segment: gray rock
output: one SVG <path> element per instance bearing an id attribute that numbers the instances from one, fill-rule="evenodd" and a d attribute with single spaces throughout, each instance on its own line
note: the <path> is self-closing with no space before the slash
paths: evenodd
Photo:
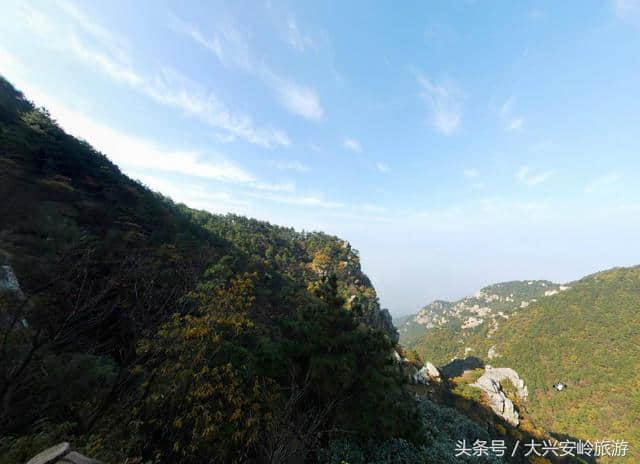
<path id="1" fill-rule="evenodd" d="M 517 394 L 521 400 L 526 400 L 528 391 L 523 381 L 513 369 L 507 368 L 493 368 L 490 366 L 486 366 L 484 374 L 472 385 L 479 388 L 484 391 L 489 401 L 489 405 L 496 414 L 513 426 L 519 425 L 519 415 L 512 401 L 507 397 L 502 389 L 501 383 L 508 378 L 517 390 Z"/>
<path id="2" fill-rule="evenodd" d="M 68 442 L 63 442 L 49 448 L 46 450 L 40 453 L 27 462 L 26 464 L 104 464 L 104 462 L 89 458 L 75 451 L 72 451 Z"/>
<path id="3" fill-rule="evenodd" d="M 387 309 L 374 309 L 367 314 L 367 323 L 371 326 L 383 332 L 393 343 L 397 343 L 399 340 L 399 333 L 393 324 L 392 317 Z"/>
<path id="4" fill-rule="evenodd" d="M 427 361 L 423 369 L 426 369 L 428 376 L 434 379 L 440 380 L 440 373 L 436 366 L 431 363 L 431 362 Z"/>
<path id="5" fill-rule="evenodd" d="M 417 384 L 428 385 L 429 385 L 430 381 L 430 380 L 429 376 L 425 367 L 424 367 L 419 370 L 416 371 L 413 377 L 413 379 Z"/>
<path id="6" fill-rule="evenodd" d="M 419 370 L 414 374 L 414 381 L 417 383 L 427 385 L 432 381 L 440 382 L 441 380 L 440 373 L 436 367 L 433 363 L 427 361 L 425 365 Z"/>
<path id="7" fill-rule="evenodd" d="M 524 382 L 524 380 L 520 378 L 516 371 L 510 368 L 494 368 L 489 365 L 487 365 L 485 369 L 485 374 L 499 383 L 508 378 L 517 390 L 518 397 L 522 400 L 526 400 L 528 393 L 528 389 Z"/>
<path id="8" fill-rule="evenodd" d="M 68 442 L 62 442 L 47 449 L 43 451 L 28 461 L 26 464 L 46 464 L 56 462 L 57 459 L 70 452 L 70 446 Z"/>
<path id="9" fill-rule="evenodd" d="M 20 287 L 18 280 L 12 267 L 8 265 L 2 265 L 0 268 L 0 294 L 5 293 L 12 293 L 16 295 L 20 300 L 24 299 L 24 295 Z"/>

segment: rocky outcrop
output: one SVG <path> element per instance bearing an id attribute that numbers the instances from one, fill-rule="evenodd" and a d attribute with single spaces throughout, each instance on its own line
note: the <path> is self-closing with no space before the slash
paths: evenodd
<path id="1" fill-rule="evenodd" d="M 72 450 L 70 444 L 66 442 L 64 442 L 53 446 L 40 453 L 28 461 L 26 464 L 105 464 L 100 461 L 92 459 Z"/>
<path id="2" fill-rule="evenodd" d="M 483 374 L 472 386 L 479 388 L 485 393 L 489 401 L 489 405 L 496 414 L 515 427 L 519 424 L 519 414 L 514 404 L 507 396 L 503 390 L 503 383 L 508 379 L 516 389 L 516 393 L 521 401 L 527 400 L 528 390 L 523 381 L 513 369 L 507 368 L 493 368 L 487 365 Z"/>
<path id="3" fill-rule="evenodd" d="M 3 303 L 0 307 L 0 328 L 5 329 L 9 328 L 14 329 L 21 326 L 26 328 L 28 325 L 26 319 L 20 314 L 13 313 L 12 311 L 19 307 L 26 299 L 13 269 L 10 265 L 0 265 L 0 299 Z"/>
<path id="4" fill-rule="evenodd" d="M 427 361 L 423 367 L 415 373 L 414 377 L 414 381 L 417 383 L 427 385 L 432 381 L 441 382 L 440 372 L 432 363 Z"/>
<path id="5" fill-rule="evenodd" d="M 387 309 L 374 309 L 367 314 L 367 324 L 381 331 L 388 336 L 393 343 L 397 343 L 399 339 L 399 335 L 398 331 L 393 324 L 392 317 Z"/>
<path id="6" fill-rule="evenodd" d="M 393 359 L 400 365 L 403 371 L 412 382 L 424 385 L 429 385 L 431 381 L 441 382 L 441 378 L 440 373 L 436 366 L 427 361 L 421 369 L 417 369 L 417 367 L 399 354 L 397 350 L 393 350 L 392 355 Z"/>
<path id="7" fill-rule="evenodd" d="M 20 287 L 18 280 L 12 267 L 8 265 L 2 265 L 0 268 L 0 295 L 7 294 L 11 294 L 15 296 L 19 299 L 24 299 L 24 295 Z"/>

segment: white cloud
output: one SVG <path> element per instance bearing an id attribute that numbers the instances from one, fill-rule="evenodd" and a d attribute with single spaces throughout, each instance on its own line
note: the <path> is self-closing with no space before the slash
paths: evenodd
<path id="1" fill-rule="evenodd" d="M 386 164 L 382 162 L 377 162 L 376 164 L 376 168 L 379 172 L 384 173 L 390 172 L 389 171 L 390 169 L 387 164 Z"/>
<path id="2" fill-rule="evenodd" d="M 172 16 L 170 25 L 175 31 L 185 34 L 197 43 L 214 53 L 222 64 L 226 66 L 234 65 L 245 72 L 255 75 L 267 85 L 272 88 L 280 104 L 292 114 L 312 120 L 321 120 L 324 116 L 324 112 L 317 94 L 314 89 L 297 83 L 283 77 L 274 71 L 263 61 L 256 60 L 252 57 L 249 46 L 242 33 L 229 21 L 216 25 L 212 34 L 212 38 L 206 38 L 197 26 L 187 23 L 176 16 Z M 305 43 L 304 38 L 298 37 L 302 41 L 298 45 Z M 297 27 L 294 20 L 295 31 Z"/>
<path id="3" fill-rule="evenodd" d="M 141 168 L 182 174 L 197 177 L 231 182 L 248 183 L 255 182 L 255 177 L 234 163 L 217 154 L 212 155 L 218 160 L 211 160 L 212 154 L 205 155 L 195 151 L 173 150 L 167 149 L 150 140 L 127 134 L 95 121 L 83 115 L 51 102 L 44 102 L 45 105 L 63 128 L 70 133 L 85 139 L 97 149 L 106 154 L 112 161 L 125 169 L 130 168 Z M 37 100 L 39 104 L 43 99 L 39 96 Z"/>
<path id="4" fill-rule="evenodd" d="M 195 82 L 187 78 L 174 70 L 164 69 L 156 78 L 143 89 L 144 93 L 157 102 L 165 105 L 181 109 L 189 115 L 197 117 L 214 128 L 223 130 L 230 135 L 240 137 L 252 143 L 268 148 L 276 146 L 289 146 L 291 142 L 286 132 L 273 128 L 256 128 L 250 117 L 246 115 L 233 113 L 222 103 L 218 99 L 214 93 L 205 91 Z"/>
<path id="5" fill-rule="evenodd" d="M 605 189 L 607 187 L 617 184 L 622 178 L 619 174 L 615 173 L 610 173 L 595 179 L 587 185 L 586 190 L 587 193 L 591 193 Z"/>
<path id="6" fill-rule="evenodd" d="M 193 208 L 205 210 L 214 213 L 225 213 L 232 212 L 237 213 L 241 212 L 247 214 L 253 212 L 247 208 L 252 204 L 245 200 L 239 199 L 228 192 L 220 191 L 211 191 L 204 186 L 191 183 L 187 185 L 163 178 L 142 173 L 133 176 L 142 182 L 151 189 L 159 192 L 169 197 L 174 201 L 179 203 L 183 203 Z"/>
<path id="7" fill-rule="evenodd" d="M 460 93 L 456 87 L 450 82 L 445 82 L 438 84 L 418 72 L 417 79 L 423 90 L 420 95 L 429 105 L 431 112 L 431 124 L 440 132 L 446 135 L 451 135 L 460 126 L 462 118 L 462 98 Z"/>
<path id="8" fill-rule="evenodd" d="M 299 51 L 304 51 L 305 49 L 314 45 L 311 38 L 302 34 L 299 29 L 296 20 L 294 16 L 290 14 L 287 19 L 287 29 L 288 35 L 287 40 L 290 45 L 294 48 Z"/>
<path id="9" fill-rule="evenodd" d="M 474 179 L 479 177 L 479 172 L 478 170 L 473 168 L 468 168 L 470 169 L 465 169 L 463 172 L 464 177 L 468 179 Z"/>
<path id="10" fill-rule="evenodd" d="M 170 22 L 170 26 L 174 31 L 182 33 L 186 35 L 196 42 L 216 55 L 220 62 L 225 63 L 225 56 L 223 53 L 221 41 L 219 36 L 215 34 L 210 38 L 206 38 L 196 26 L 189 24 L 177 17 L 172 15 Z"/>
<path id="11" fill-rule="evenodd" d="M 43 39 L 43 43 L 47 46 L 61 52 L 70 53 L 77 59 L 90 66 L 96 68 L 118 82 L 123 82 L 132 86 L 136 86 L 142 82 L 142 78 L 133 70 L 128 54 L 106 29 L 91 21 L 69 2 L 62 2 L 63 9 L 69 13 L 69 17 L 75 20 L 72 25 L 65 25 L 53 23 L 44 13 L 26 5 L 21 6 L 20 11 L 23 23 Z M 87 41 L 80 37 L 81 31 L 86 32 L 97 46 L 106 50 L 102 51 L 84 45 Z"/>
<path id="12" fill-rule="evenodd" d="M 513 108 L 515 101 L 513 97 L 509 97 L 505 102 L 500 109 L 500 116 L 503 122 L 505 129 L 511 131 L 518 131 L 522 129 L 524 125 L 524 120 L 522 117 L 514 115 Z"/>
<path id="13" fill-rule="evenodd" d="M 301 116 L 308 119 L 316 120 L 320 120 L 324 117 L 324 112 L 320 104 L 319 98 L 315 91 L 307 87 L 301 86 L 293 82 L 274 77 L 275 87 L 276 87 L 281 105 L 293 114 Z"/>
<path id="14" fill-rule="evenodd" d="M 210 152 L 206 153 L 190 150 L 169 149 L 152 140 L 129 134 L 96 121 L 81 113 L 69 108 L 36 89 L 23 85 L 18 85 L 21 90 L 38 105 L 46 107 L 53 117 L 64 130 L 71 134 L 84 139 L 95 148 L 105 154 L 127 174 L 142 180 L 144 176 L 152 176 L 149 172 L 163 172 L 169 174 L 182 174 L 190 177 L 236 184 L 250 189 L 277 192 L 295 192 L 294 182 L 276 183 L 267 182 L 257 179 L 254 175 L 219 153 Z M 162 192 L 190 205 L 201 207 L 193 203 L 188 203 L 183 196 L 161 189 Z M 180 184 L 193 192 L 192 182 Z M 193 194 L 188 198 L 194 198 Z"/>
<path id="15" fill-rule="evenodd" d="M 261 194 L 259 198 L 264 199 L 278 203 L 301 206 L 308 206 L 332 209 L 336 209 L 344 207 L 343 203 L 327 200 L 320 196 L 288 196 L 272 194 Z"/>
<path id="16" fill-rule="evenodd" d="M 346 138 L 343 142 L 343 146 L 346 148 L 350 150 L 358 153 L 362 152 L 362 148 L 359 142 L 355 140 L 350 138 Z"/>
<path id="17" fill-rule="evenodd" d="M 239 137 L 251 143 L 265 147 L 288 146 L 291 142 L 286 132 L 279 129 L 267 127 L 263 128 L 255 127 L 251 118 L 247 115 L 231 111 L 217 97 L 212 91 L 206 92 L 195 83 L 176 72 L 165 69 L 151 78 L 144 77 L 134 70 L 129 53 L 121 40 L 101 25 L 93 21 L 72 3 L 62 2 L 62 6 L 71 21 L 55 23 L 40 11 L 26 6 L 22 8 L 23 23 L 41 37 L 46 45 L 60 52 L 69 53 L 86 65 L 101 72 L 115 81 L 124 83 L 161 104 L 180 109 L 218 130 L 224 131 L 227 137 Z M 226 35 L 233 38 L 235 33 L 230 32 Z M 242 56 L 239 52 L 233 56 Z"/>
<path id="18" fill-rule="evenodd" d="M 249 185 L 255 189 L 268 191 L 281 192 L 294 192 L 296 188 L 294 182 L 278 183 L 254 182 Z"/>
<path id="19" fill-rule="evenodd" d="M 297 160 L 290 161 L 275 161 L 270 164 L 282 171 L 288 170 L 300 172 L 308 172 L 311 168 L 307 165 Z"/>
<path id="20" fill-rule="evenodd" d="M 544 182 L 554 175 L 557 172 L 554 170 L 549 170 L 541 172 L 537 172 L 525 165 L 520 167 L 515 177 L 522 183 L 530 187 L 535 186 Z"/>
<path id="21" fill-rule="evenodd" d="M 215 54 L 221 64 L 227 67 L 236 66 L 247 72 L 255 72 L 256 68 L 252 59 L 247 42 L 244 36 L 236 26 L 229 20 L 219 23 L 213 27 L 213 31 L 207 34 L 203 33 L 197 26 L 186 22 L 175 15 L 171 15 L 170 20 L 169 27 L 175 31 L 186 35 L 197 43 Z"/>

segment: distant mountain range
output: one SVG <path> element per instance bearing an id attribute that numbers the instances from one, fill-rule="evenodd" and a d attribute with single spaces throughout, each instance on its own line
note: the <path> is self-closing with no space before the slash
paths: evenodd
<path id="1" fill-rule="evenodd" d="M 455 302 L 436 301 L 424 307 L 416 314 L 397 322 L 401 344 L 417 351 L 422 358 L 441 366 L 457 359 L 473 359 L 482 364 L 516 369 L 530 390 L 526 408 L 537 424 L 554 433 L 582 437 L 593 441 L 613 438 L 629 440 L 631 449 L 626 460 L 619 458 L 613 462 L 640 462 L 640 429 L 639 425 L 640 411 L 640 266 L 628 268 L 616 268 L 587 276 L 577 281 L 562 285 L 546 281 L 520 281 L 499 283 L 484 288 L 474 295 Z M 567 386 L 561 393 L 554 386 L 558 381 Z"/>
<path id="2" fill-rule="evenodd" d="M 503 321 L 507 320 L 514 313 L 545 297 L 554 295 L 569 288 L 546 280 L 532 280 L 528 281 L 513 281 L 494 284 L 483 288 L 474 294 L 453 302 L 441 300 L 437 300 L 425 306 L 416 314 L 399 318 L 395 323 L 400 333 L 402 342 L 406 345 L 411 345 L 428 331 L 435 328 L 449 328 L 466 333 L 482 331 L 489 337 L 494 333 Z M 437 358 L 437 363 L 445 360 Z"/>

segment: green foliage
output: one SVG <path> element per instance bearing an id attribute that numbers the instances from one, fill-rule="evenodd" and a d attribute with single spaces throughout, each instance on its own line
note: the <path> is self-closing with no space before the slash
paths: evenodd
<path id="1" fill-rule="evenodd" d="M 467 331 L 451 326 L 431 330 L 413 345 L 425 358 L 444 365 L 454 356 L 463 357 L 464 347 L 473 348 L 472 354 L 482 357 L 494 345 L 499 357 L 490 361 L 494 367 L 513 367 L 524 380 L 530 391 L 526 407 L 533 421 L 548 431 L 593 441 L 611 438 L 629 440 L 631 450 L 625 462 L 635 462 L 639 459 L 640 431 L 635 424 L 640 413 L 640 375 L 638 370 L 640 325 L 640 267 L 614 269 L 589 276 L 568 285 L 569 289 L 540 299 L 535 303 L 513 314 L 488 338 L 487 328 Z M 567 385 L 567 389 L 560 393 L 552 387 L 559 380 Z M 502 386 L 511 394 L 511 386 Z"/>
<path id="2" fill-rule="evenodd" d="M 424 426 L 425 444 L 416 445 L 401 439 L 393 439 L 359 442 L 352 439 L 340 439 L 332 441 L 327 448 L 320 452 L 318 462 L 332 464 L 439 464 L 443 463 L 460 464 L 467 463 L 496 464 L 502 462 L 500 458 L 492 455 L 479 457 L 473 456 L 455 456 L 456 442 L 464 439 L 468 444 L 478 440 L 490 441 L 491 439 L 485 430 L 480 426 L 452 408 L 441 406 L 427 400 L 422 400 L 417 407 Z"/>
<path id="3" fill-rule="evenodd" d="M 71 439 L 76 447 L 108 462 L 227 462 L 303 460 L 331 439 L 344 435 L 363 441 L 381 439 L 421 442 L 423 428 L 403 376 L 391 361 L 391 339 L 365 322 L 380 307 L 374 288 L 360 267 L 359 255 L 346 241 L 318 232 L 301 232 L 234 215 L 219 216 L 178 205 L 125 176 L 104 155 L 62 131 L 44 109 L 37 109 L 0 77 L 0 186 L 2 230 L 0 237 L 0 264 L 11 263 L 29 300 L 24 304 L 14 301 L 0 310 L 0 376 L 0 454 L 22 461 L 60 440 Z M 4 324 L 15 316 L 27 325 Z"/>

